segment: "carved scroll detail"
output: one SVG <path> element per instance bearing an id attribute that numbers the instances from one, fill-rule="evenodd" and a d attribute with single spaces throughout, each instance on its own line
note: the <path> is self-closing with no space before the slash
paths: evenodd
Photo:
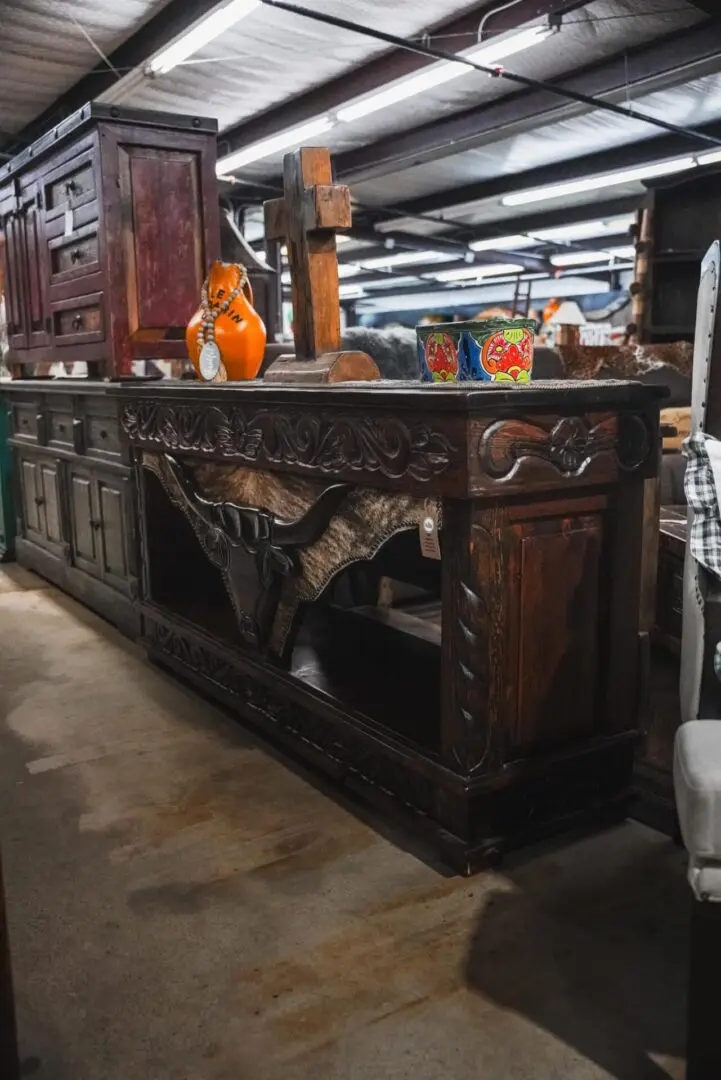
<path id="1" fill-rule="evenodd" d="M 416 480 L 427 481 L 449 468 L 455 456 L 455 448 L 444 434 L 422 423 L 409 425 L 394 417 L 379 418 L 359 417 L 340 419 L 336 416 L 293 414 L 278 409 L 253 411 L 237 407 L 170 405 L 145 400 L 126 404 L 122 414 L 122 427 L 132 442 L 180 452 L 195 452 L 252 463 L 294 465 L 327 473 L 380 473 L 389 478 L 411 477 Z"/>
<path id="2" fill-rule="evenodd" d="M 570 478 L 581 475 L 595 458 L 604 455 L 614 455 L 619 466 L 627 470 L 635 469 L 646 461 L 651 449 L 651 435 L 645 418 L 637 414 L 607 417 L 591 427 L 585 417 L 563 417 L 550 428 L 522 418 L 503 419 L 491 424 L 481 436 L 478 449 L 480 463 L 486 474 L 500 480 L 504 480 L 515 474 L 524 460 L 534 458 L 548 463 L 562 476 Z"/>

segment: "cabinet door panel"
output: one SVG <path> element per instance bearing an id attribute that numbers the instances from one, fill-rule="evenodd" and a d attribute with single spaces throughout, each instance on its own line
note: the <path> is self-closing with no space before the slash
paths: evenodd
<path id="1" fill-rule="evenodd" d="M 176 336 L 182 340 L 184 329 L 195 308 L 205 274 L 202 205 L 200 197 L 201 156 L 197 153 L 139 146 L 130 147 L 120 146 L 119 151 L 119 176 L 120 194 L 125 213 L 134 223 L 134 231 L 125 233 L 125 285 L 127 292 L 130 337 L 152 334 Z M 159 192 L 163 193 L 163 213 L 157 213 Z M 180 250 L 186 254 L 181 261 L 177 254 Z"/>
<path id="2" fill-rule="evenodd" d="M 24 529 L 28 538 L 36 541 L 42 538 L 39 499 L 38 464 L 37 460 L 20 457 L 19 463 L 22 510 Z"/>
<path id="3" fill-rule="evenodd" d="M 80 568 L 92 573 L 99 573 L 99 568 L 97 547 L 98 543 L 98 528 L 99 522 L 95 513 L 94 482 L 91 473 L 72 466 L 69 476 L 72 556 L 74 564 Z"/>
<path id="4" fill-rule="evenodd" d="M 128 571 L 125 502 L 127 480 L 121 479 L 99 477 L 97 482 L 101 543 L 101 564 L 104 577 L 126 582 Z"/>
<path id="5" fill-rule="evenodd" d="M 61 504 L 59 485 L 59 466 L 57 462 L 43 460 L 39 465 L 42 505 L 44 513 L 44 532 L 46 540 L 53 544 L 59 545 L 63 543 L 61 512 L 60 508 Z"/>
<path id="6" fill-rule="evenodd" d="M 5 260 L 8 331 L 8 340 L 11 349 L 23 349 L 28 347 L 27 322 L 25 311 L 25 296 L 23 236 L 22 219 L 19 211 L 14 211 L 4 217 L 2 225 L 6 244 Z"/>
<path id="7" fill-rule="evenodd" d="M 33 185 L 22 193 L 22 220 L 25 269 L 25 277 L 27 284 L 27 301 L 26 306 L 28 341 L 30 347 L 38 347 L 48 345 L 51 339 L 46 282 L 44 254 L 43 217 L 39 207 L 36 187 Z"/>

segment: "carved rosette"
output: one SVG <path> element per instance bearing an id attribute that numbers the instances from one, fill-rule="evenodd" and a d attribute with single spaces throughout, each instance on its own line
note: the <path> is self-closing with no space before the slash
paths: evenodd
<path id="1" fill-rule="evenodd" d="M 652 437 L 646 417 L 637 414 L 606 417 L 592 426 L 585 417 L 563 417 L 550 427 L 521 418 L 509 418 L 493 422 L 481 436 L 478 448 L 479 461 L 484 472 L 493 479 L 506 480 L 516 475 L 526 460 L 534 459 L 547 463 L 560 475 L 567 478 L 580 476 L 596 458 L 611 455 L 621 469 L 628 471 L 637 469 L 647 461 L 652 448 Z"/>
<path id="2" fill-rule="evenodd" d="M 121 418 L 123 429 L 133 443 L 157 449 L 198 453 L 262 465 L 295 465 L 329 474 L 354 473 L 379 473 L 388 478 L 410 477 L 417 481 L 428 481 L 447 470 L 455 460 L 456 449 L 445 435 L 424 423 L 408 424 L 394 417 L 339 417 L 286 412 L 280 409 L 250 410 L 238 407 L 170 405 L 151 400 L 126 403 Z"/>

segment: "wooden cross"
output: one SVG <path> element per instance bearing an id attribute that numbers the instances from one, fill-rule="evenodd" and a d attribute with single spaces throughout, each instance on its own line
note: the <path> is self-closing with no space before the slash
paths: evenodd
<path id="1" fill-rule="evenodd" d="M 264 203 L 266 238 L 274 240 L 286 239 L 290 269 L 294 326 L 295 355 L 278 357 L 265 374 L 266 381 L 325 382 L 378 379 L 380 375 L 375 364 L 367 354 L 359 352 L 342 352 L 341 347 L 339 291 L 335 231 L 351 227 L 350 189 L 346 186 L 332 183 L 330 152 L 325 148 L 304 147 L 284 157 L 284 196 Z"/>

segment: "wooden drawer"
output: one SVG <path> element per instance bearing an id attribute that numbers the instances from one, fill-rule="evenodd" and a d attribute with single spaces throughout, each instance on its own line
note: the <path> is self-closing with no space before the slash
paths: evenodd
<path id="1" fill-rule="evenodd" d="M 13 403 L 12 410 L 12 429 L 14 437 L 36 444 L 39 440 L 39 434 L 42 424 L 42 415 L 34 403 Z"/>
<path id="2" fill-rule="evenodd" d="M 92 148 L 50 171 L 44 179 L 46 218 L 51 219 L 97 199 L 97 151 Z"/>
<path id="3" fill-rule="evenodd" d="M 53 411 L 46 414 L 47 445 L 55 446 L 65 449 L 74 449 L 74 420 L 72 411 Z"/>
<path id="4" fill-rule="evenodd" d="M 83 344 L 104 341 L 105 335 L 103 293 L 96 293 L 74 299 L 66 300 L 53 304 L 53 326 L 55 341 L 58 346 Z"/>
<path id="5" fill-rule="evenodd" d="M 48 261 L 50 284 L 54 285 L 78 279 L 78 288 L 82 287 L 82 278 L 88 274 L 98 272 L 100 268 L 99 259 L 98 223 L 93 223 L 67 236 L 63 235 L 50 240 L 48 244 Z"/>
<path id="6" fill-rule="evenodd" d="M 85 446 L 87 455 L 108 459 L 118 459 L 121 454 L 121 443 L 118 419 L 114 416 L 100 415 L 87 415 L 85 421 Z"/>

